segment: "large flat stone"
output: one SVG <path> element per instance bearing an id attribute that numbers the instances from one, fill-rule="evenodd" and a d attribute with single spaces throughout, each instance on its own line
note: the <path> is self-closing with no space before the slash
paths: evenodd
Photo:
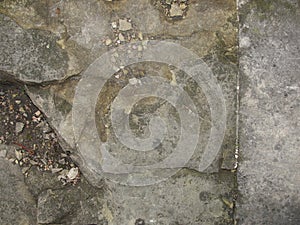
<path id="1" fill-rule="evenodd" d="M 29 225 L 36 224 L 36 204 L 35 200 L 29 191 L 27 186 L 25 185 L 24 180 L 23 174 L 18 166 L 13 164 L 4 158 L 0 157 L 0 218 L 0 224 L 6 224 Z"/>
<path id="2" fill-rule="evenodd" d="M 240 1 L 240 40 L 241 56 L 240 60 L 241 72 L 240 143 L 240 150 L 241 160 L 238 172 L 238 182 L 241 195 L 237 205 L 237 216 L 241 224 L 280 224 L 295 225 L 300 223 L 299 209 L 300 201 L 299 193 L 300 187 L 299 163 L 300 151 L 299 127 L 300 115 L 300 56 L 299 45 L 300 27 L 299 22 L 300 18 L 299 1 Z"/>
<path id="3" fill-rule="evenodd" d="M 13 76 L 13 78 L 26 82 L 34 82 L 39 83 L 47 81 L 60 80 L 65 78 L 68 67 L 68 56 L 66 52 L 60 48 L 56 42 L 59 39 L 49 32 L 45 31 L 30 29 L 32 30 L 23 30 L 18 24 L 8 17 L 0 14 L 0 49 L 1 53 L 0 62 L 0 69 Z"/>

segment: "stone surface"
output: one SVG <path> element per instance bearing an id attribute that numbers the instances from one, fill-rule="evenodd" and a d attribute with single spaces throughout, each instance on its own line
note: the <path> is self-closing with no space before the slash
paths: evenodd
<path id="1" fill-rule="evenodd" d="M 209 0 L 189 1 L 187 8 L 179 6 L 173 0 L 163 1 L 142 0 L 110 1 L 91 0 L 87 1 L 18 1 L 4 0 L 0 2 L 1 24 L 1 48 L 3 52 L 0 64 L 4 80 L 11 76 L 22 81 L 39 83 L 44 82 L 42 86 L 27 86 L 27 91 L 34 102 L 45 114 L 57 134 L 64 149 L 71 152 L 86 177 L 101 189 L 93 187 L 85 179 L 75 187 L 71 186 L 62 187 L 55 174 L 42 174 L 35 169 L 29 172 L 25 185 L 20 170 L 2 158 L 9 155 L 20 158 L 22 153 L 12 148 L 0 147 L 0 205 L 1 211 L 0 224 L 36 224 L 36 204 L 28 189 L 38 201 L 38 219 L 39 223 L 62 224 L 127 224 L 131 225 L 142 224 L 278 224 L 296 225 L 300 223 L 299 211 L 300 199 L 299 153 L 300 89 L 300 56 L 299 51 L 300 22 L 299 1 L 295 0 L 239 0 L 240 25 L 239 44 L 240 58 L 237 57 L 237 37 L 236 2 L 232 0 L 213 1 Z M 221 153 L 208 171 L 216 173 L 199 173 L 193 170 L 198 159 L 196 155 L 186 168 L 167 180 L 155 185 L 142 187 L 125 186 L 90 175 L 76 148 L 72 120 L 72 108 L 74 93 L 82 72 L 99 56 L 114 46 L 139 40 L 170 40 L 191 50 L 204 60 L 212 69 L 223 91 L 227 109 L 227 128 Z M 99 95 L 96 113 L 98 133 L 101 140 L 112 146 L 111 153 L 120 156 L 126 162 L 138 161 L 143 163 L 156 161 L 166 156 L 169 151 L 160 151 L 161 155 L 152 154 L 146 161 L 140 155 L 132 153 L 117 142 L 110 125 L 110 105 L 113 99 L 126 84 L 139 85 L 140 79 L 149 74 L 166 78 L 173 85 L 187 83 L 186 90 L 198 104 L 204 119 L 200 149 L 204 146 L 209 125 L 209 107 L 203 93 L 179 71 L 169 66 L 151 63 L 123 68 L 120 72 L 113 75 Z M 148 98 L 132 109 L 130 125 L 134 134 L 140 136 L 149 134 L 148 123 L 153 114 L 168 117 L 169 127 L 178 128 L 177 116 L 172 107 L 159 100 Z M 236 131 L 236 78 L 240 63 L 240 125 L 238 185 L 240 197 L 235 205 Z M 178 138 L 171 128 L 171 135 L 166 138 L 171 147 Z M 134 46 L 142 53 L 146 45 Z M 11 57 L 21 61 L 18 65 Z M 169 5 L 165 9 L 160 2 Z M 54 80 L 65 80 L 54 84 Z M 236 211 L 236 221 L 232 220 Z M 67 78 L 73 75 L 80 75 L 73 78 Z"/>
<path id="2" fill-rule="evenodd" d="M 202 224 L 208 225 L 219 224 L 233 224 L 232 216 L 233 210 L 225 202 L 233 202 L 233 195 L 232 191 L 234 183 L 234 179 L 229 171 L 220 175 L 200 175 L 197 173 L 192 173 L 187 170 L 182 170 L 175 176 L 161 183 L 147 187 L 132 187 L 110 184 L 111 196 L 111 210 L 113 217 L 112 224 L 124 224 L 135 225 L 138 219 L 142 219 L 146 224 L 183 224 L 187 225 Z"/>
<path id="3" fill-rule="evenodd" d="M 24 182 L 24 178 L 19 167 L 4 159 L 0 157 L 0 220 L 0 224 L 6 224 L 29 225 L 36 224 L 36 204 L 35 200 L 29 191 L 27 187 Z"/>
<path id="4" fill-rule="evenodd" d="M 171 152 L 179 138 L 179 134 L 175 132 L 180 126 L 180 122 L 173 106 L 158 99 L 146 98 L 132 109 L 130 125 L 134 134 L 139 137 L 147 136 L 149 132 L 149 120 L 156 114 L 166 119 L 170 133 L 166 138 L 166 143 L 156 152 L 149 152 L 150 158 L 132 151 L 117 140 L 110 122 L 110 106 L 117 93 L 128 84 L 136 85 L 148 74 L 165 78 L 172 85 L 182 85 L 195 102 L 201 113 L 201 133 L 196 156 L 187 164 L 188 169 L 183 169 L 173 177 L 157 185 L 142 187 L 128 187 L 106 181 L 107 189 L 101 196 L 101 191 L 88 192 L 87 202 L 83 200 L 86 196 L 81 189 L 70 187 L 64 190 L 57 189 L 55 182 L 40 187 L 32 177 L 33 192 L 38 198 L 38 219 L 40 223 L 105 224 L 136 224 L 144 222 L 148 224 L 233 224 L 233 200 L 235 185 L 235 174 L 230 171 L 235 169 L 236 107 L 237 44 L 236 6 L 234 0 L 218 1 L 192 1 L 181 20 L 169 20 L 160 5 L 150 0 L 137 1 L 133 0 L 108 2 L 95 0 L 86 1 L 34 2 L 29 1 L 17 2 L 6 0 L 0 3 L 0 12 L 10 16 L 24 28 L 37 28 L 43 30 L 49 30 L 59 38 L 58 45 L 68 54 L 69 60 L 65 77 L 78 74 L 59 83 L 45 83 L 41 86 L 27 85 L 27 91 L 33 101 L 45 114 L 49 122 L 58 134 L 62 147 L 66 150 L 71 151 L 84 175 L 95 185 L 103 185 L 102 176 L 94 177 L 90 176 L 85 162 L 81 160 L 74 138 L 72 118 L 72 107 L 75 90 L 82 73 L 95 59 L 115 45 L 125 44 L 117 41 L 120 30 L 125 41 L 134 43 L 139 39 L 145 41 L 140 45 L 134 46 L 141 54 L 147 46 L 147 40 L 152 39 L 173 41 L 189 49 L 203 59 L 213 70 L 215 77 L 223 92 L 227 111 L 227 128 L 221 154 L 217 156 L 209 171 L 216 174 L 195 173 L 201 153 L 206 145 L 211 124 L 209 106 L 203 91 L 181 71 L 171 66 L 154 63 L 145 63 L 124 68 L 117 73 L 112 75 L 99 95 L 96 111 L 96 118 L 99 138 L 110 146 L 111 153 L 118 156 L 127 163 L 153 163 L 164 158 Z M 123 26 L 119 21 L 126 19 L 131 25 Z"/>
<path id="5" fill-rule="evenodd" d="M 203 0 L 200 2 L 193 2 L 189 5 L 189 9 L 185 19 L 171 23 L 164 16 L 161 8 L 151 0 L 142 0 L 138 2 L 134 0 L 122 1 L 115 1 L 111 4 L 104 1 L 92 0 L 87 2 L 83 1 L 44 1 L 38 2 L 26 0 L 24 1 L 15 1 L 5 0 L 0 2 L 0 12 L 14 19 L 18 24 L 27 29 L 47 30 L 52 32 L 51 38 L 56 39 L 59 46 L 66 52 L 68 57 L 67 68 L 63 77 L 67 77 L 78 74 L 89 66 L 93 61 L 107 50 L 105 42 L 106 38 L 114 39 L 114 31 L 111 27 L 111 25 L 125 18 L 130 18 L 133 29 L 144 34 L 148 37 L 160 37 L 162 39 L 184 37 L 186 43 L 181 44 L 193 50 L 201 57 L 208 54 L 209 50 L 218 43 L 219 38 L 223 39 L 221 48 L 228 54 L 233 51 L 236 45 L 236 28 L 235 19 L 236 12 L 235 1 L 229 0 L 212 2 L 208 0 Z M 186 37 L 197 36 L 191 41 Z M 46 80 L 46 77 L 40 79 Z M 201 51 L 197 50 L 201 47 Z"/>
<path id="6" fill-rule="evenodd" d="M 59 80 L 64 78 L 66 74 L 68 58 L 67 54 L 56 44 L 57 38 L 49 33 L 49 32 L 37 30 L 24 30 L 12 20 L 4 15 L 0 15 L 0 49 L 1 53 L 0 64 L 0 70 L 4 71 L 12 75 L 17 79 L 27 82 L 35 82 L 39 83 L 44 81 Z"/>
<path id="7" fill-rule="evenodd" d="M 28 187 L 29 190 L 35 198 L 35 199 L 44 191 L 48 189 L 62 189 L 63 187 L 62 182 L 59 181 L 57 174 L 55 174 L 48 172 L 44 173 L 46 172 L 39 171 L 36 167 L 32 167 L 29 172 L 27 176 L 25 178 L 25 182 Z"/>
<path id="8" fill-rule="evenodd" d="M 0 144 L 0 157 L 3 158 L 8 157 L 6 156 L 14 154 L 15 151 L 15 147 L 13 146 L 2 144 Z"/>
<path id="9" fill-rule="evenodd" d="M 300 155 L 299 123 L 300 119 L 300 52 L 299 48 L 300 44 L 299 38 L 300 34 L 300 8 L 299 1 L 257 1 L 240 1 L 239 7 L 240 15 L 240 40 L 241 56 L 240 60 L 241 74 L 240 141 L 240 150 L 241 160 L 238 172 L 238 183 L 240 195 L 237 206 L 237 217 L 240 224 L 271 224 L 278 225 L 282 224 L 295 225 L 300 223 L 299 209 L 300 203 L 300 175 L 299 171 L 300 167 L 299 161 Z"/>
<path id="10" fill-rule="evenodd" d="M 104 222 L 110 220 L 110 216 L 104 213 L 103 213 L 107 206 L 107 204 L 103 196 L 103 190 L 94 188 L 89 185 L 85 180 L 84 180 L 74 187 L 67 187 L 55 189 L 52 188 L 48 189 L 44 189 L 44 191 L 39 194 L 37 204 L 37 220 L 39 224 L 51 224 L 55 223 L 64 224 L 108 224 Z"/>
<path id="11" fill-rule="evenodd" d="M 56 190 L 48 189 L 39 195 L 38 200 L 38 204 L 37 219 L 38 223 L 44 224 L 51 223 L 55 223 L 68 214 L 73 214 L 74 211 L 77 203 L 76 198 L 79 194 L 77 190 L 73 191 L 72 190 L 72 189 L 67 190 L 67 189 Z"/>
<path id="12" fill-rule="evenodd" d="M 204 1 L 200 4 L 190 4 L 190 18 L 173 24 L 163 25 L 155 24 L 162 29 L 165 25 L 166 31 L 166 36 L 185 36 L 174 41 L 190 49 L 195 52 L 201 57 L 206 57 L 206 61 L 213 70 L 222 87 L 223 93 L 226 99 L 228 120 L 226 136 L 223 147 L 223 154 L 219 157 L 224 158 L 221 168 L 230 170 L 235 168 L 235 160 L 234 156 L 235 146 L 235 113 L 236 109 L 235 98 L 236 74 L 237 74 L 235 49 L 236 47 L 236 30 L 234 22 L 229 22 L 219 23 L 225 18 L 235 21 L 234 12 L 235 8 L 233 2 L 227 1 L 223 4 L 217 3 L 213 5 L 207 1 Z M 34 102 L 41 108 L 48 117 L 54 127 L 68 146 L 66 148 L 70 147 L 74 149 L 75 144 L 72 132 L 71 109 L 73 98 L 72 94 L 65 95 L 64 92 L 74 93 L 76 85 L 74 80 L 67 81 L 61 85 L 48 86 L 50 88 L 41 89 L 34 87 L 29 87 L 29 94 Z M 131 18 L 132 23 L 136 25 L 137 29 L 149 34 L 150 33 L 142 28 L 145 25 L 151 26 L 151 22 L 145 21 L 145 16 L 140 17 L 141 7 L 144 11 L 150 8 L 154 10 L 153 6 L 147 2 L 137 4 L 131 1 L 124 3 L 115 3 L 119 6 L 116 10 L 121 16 L 124 12 L 124 9 L 129 8 L 126 18 Z M 114 96 L 113 92 L 117 92 L 125 79 L 113 79 L 116 84 L 105 94 Z M 103 129 L 104 124 L 100 124 L 99 127 L 103 139 L 109 129 Z M 198 23 L 199 15 L 203 20 L 200 22 L 208 21 L 200 27 L 194 27 Z M 220 20 L 208 23 L 210 17 L 216 16 L 216 12 Z M 170 76 L 171 72 L 167 67 L 164 71 L 159 71 L 166 74 L 165 76 Z M 150 34 L 157 35 L 162 31 L 151 31 Z M 212 171 L 217 171 L 218 163 L 217 161 Z M 61 97 L 66 104 L 61 104 L 61 101 L 56 100 Z M 208 7 L 213 7 L 215 11 L 209 11 Z M 154 16 L 151 20 L 155 21 L 155 17 L 156 13 L 152 12 Z M 68 18 L 69 22 L 73 24 L 73 19 Z M 98 104 L 107 104 L 104 100 Z M 169 23 L 163 20 L 159 23 Z M 184 34 L 183 29 L 189 31 Z M 89 40 L 94 41 L 92 35 Z M 101 113 L 107 115 L 107 112 L 103 111 Z M 79 34 L 73 33 L 76 37 Z M 195 167 L 195 163 L 190 167 Z M 203 13 L 207 14 L 204 18 Z M 176 75 L 180 76 L 175 70 Z M 225 25 L 228 28 L 224 29 Z M 222 13 L 218 14 L 220 10 Z M 199 104 L 205 104 L 204 102 Z"/>

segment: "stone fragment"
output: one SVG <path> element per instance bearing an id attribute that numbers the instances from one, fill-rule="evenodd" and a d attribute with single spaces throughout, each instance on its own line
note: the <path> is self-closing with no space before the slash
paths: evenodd
<path id="1" fill-rule="evenodd" d="M 119 30 L 122 31 L 127 31 L 132 29 L 132 24 L 125 19 L 119 19 Z"/>
<path id="2" fill-rule="evenodd" d="M 118 37 L 121 42 L 124 42 L 125 40 L 124 34 L 123 36 L 122 33 L 119 33 Z"/>
<path id="3" fill-rule="evenodd" d="M 35 112 L 35 114 L 38 118 L 41 114 L 41 110 L 40 112 L 39 110 Z"/>
<path id="4" fill-rule="evenodd" d="M 111 25 L 113 29 L 116 29 L 117 27 L 117 22 L 112 22 Z"/>
<path id="5" fill-rule="evenodd" d="M 108 38 L 108 39 L 105 40 L 105 45 L 108 46 L 111 44 L 112 44 L 112 40 Z"/>
<path id="6" fill-rule="evenodd" d="M 51 171 L 53 173 L 57 173 L 63 170 L 62 168 L 52 168 Z"/>
<path id="7" fill-rule="evenodd" d="M 23 157 L 23 153 L 21 151 L 17 150 L 15 150 L 15 153 L 16 159 L 20 161 Z"/>
<path id="8" fill-rule="evenodd" d="M 140 32 L 138 34 L 139 41 L 140 39 L 142 42 L 143 38 L 143 34 L 144 33 Z"/>
<path id="9" fill-rule="evenodd" d="M 136 85 L 138 83 L 138 79 L 134 78 L 130 78 L 132 79 L 129 79 L 129 83 L 132 85 Z"/>
<path id="10" fill-rule="evenodd" d="M 183 16 L 183 12 L 184 12 L 181 8 L 177 3 L 173 3 L 171 6 L 171 8 L 169 12 L 170 13 L 170 17 L 181 17 Z"/>
<path id="11" fill-rule="evenodd" d="M 71 168 L 67 175 L 68 178 L 72 180 L 76 178 L 79 172 L 78 168 Z"/>
<path id="12" fill-rule="evenodd" d="M 17 134 L 23 131 L 25 124 L 21 122 L 16 122 L 16 126 L 15 131 Z"/>
<path id="13" fill-rule="evenodd" d="M 185 10 L 187 7 L 188 6 L 184 3 L 180 3 L 179 7 L 180 7 L 181 10 Z"/>

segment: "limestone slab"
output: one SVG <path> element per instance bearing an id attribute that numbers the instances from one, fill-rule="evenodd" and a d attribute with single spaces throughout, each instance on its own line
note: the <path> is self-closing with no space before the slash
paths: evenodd
<path id="1" fill-rule="evenodd" d="M 300 20 L 299 1 L 240 1 L 239 6 L 241 24 L 240 25 L 241 76 L 240 137 L 240 152 L 241 158 L 238 173 L 238 183 L 241 196 L 237 205 L 237 215 L 240 224 L 299 224 L 300 220 L 299 213 L 300 197 L 299 199 L 300 182 L 299 169 L 300 145 L 299 138 L 300 104 L 299 100 L 300 94 L 300 58 L 299 43 L 300 27 L 298 21 Z"/>

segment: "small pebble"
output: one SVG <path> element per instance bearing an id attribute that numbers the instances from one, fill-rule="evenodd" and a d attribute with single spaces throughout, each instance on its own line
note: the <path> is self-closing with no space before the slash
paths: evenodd
<path id="1" fill-rule="evenodd" d="M 21 170 L 24 175 L 30 168 L 31 167 L 23 167 Z"/>
<path id="2" fill-rule="evenodd" d="M 41 114 L 41 112 L 40 111 L 36 111 L 35 114 L 36 116 L 40 116 Z"/>
<path id="3" fill-rule="evenodd" d="M 124 36 L 120 33 L 119 33 L 118 37 L 121 42 L 124 42 L 125 40 Z"/>
<path id="4" fill-rule="evenodd" d="M 143 40 L 143 36 L 142 32 L 139 32 L 138 35 L 139 40 L 143 41 L 141 40 Z"/>
<path id="5" fill-rule="evenodd" d="M 111 44 L 112 44 L 112 40 L 108 38 L 108 39 L 105 40 L 105 45 L 107 46 Z"/>
<path id="6" fill-rule="evenodd" d="M 16 122 L 16 128 L 15 129 L 16 133 L 19 133 L 23 131 L 25 125 L 23 124 L 25 123 L 20 122 Z"/>
<path id="7" fill-rule="evenodd" d="M 72 180 L 76 178 L 78 174 L 79 173 L 78 168 L 71 168 L 67 175 L 68 178 Z"/>
<path id="8" fill-rule="evenodd" d="M 135 221 L 135 225 L 145 225 L 145 221 L 142 219 L 140 218 Z"/>
<path id="9" fill-rule="evenodd" d="M 127 31 L 132 29 L 132 24 L 125 19 L 119 19 L 119 30 L 122 31 Z"/>
<path id="10" fill-rule="evenodd" d="M 131 78 L 130 80 L 129 78 L 129 83 L 132 85 L 134 85 L 138 83 L 138 80 L 135 78 Z"/>
<path id="11" fill-rule="evenodd" d="M 63 170 L 62 168 L 52 168 L 51 171 L 53 173 L 57 173 Z"/>
<path id="12" fill-rule="evenodd" d="M 17 160 L 21 160 L 23 157 L 23 153 L 20 151 L 15 150 L 15 155 L 17 159 Z"/>
<path id="13" fill-rule="evenodd" d="M 116 29 L 117 27 L 117 22 L 112 22 L 111 25 L 113 29 Z"/>
<path id="14" fill-rule="evenodd" d="M 170 13 L 170 17 L 182 17 L 183 15 L 183 11 L 178 4 L 174 3 L 171 5 Z"/>
<path id="15" fill-rule="evenodd" d="M 24 113 L 25 113 L 25 111 L 23 107 L 20 107 L 19 110 L 19 112 Z"/>

